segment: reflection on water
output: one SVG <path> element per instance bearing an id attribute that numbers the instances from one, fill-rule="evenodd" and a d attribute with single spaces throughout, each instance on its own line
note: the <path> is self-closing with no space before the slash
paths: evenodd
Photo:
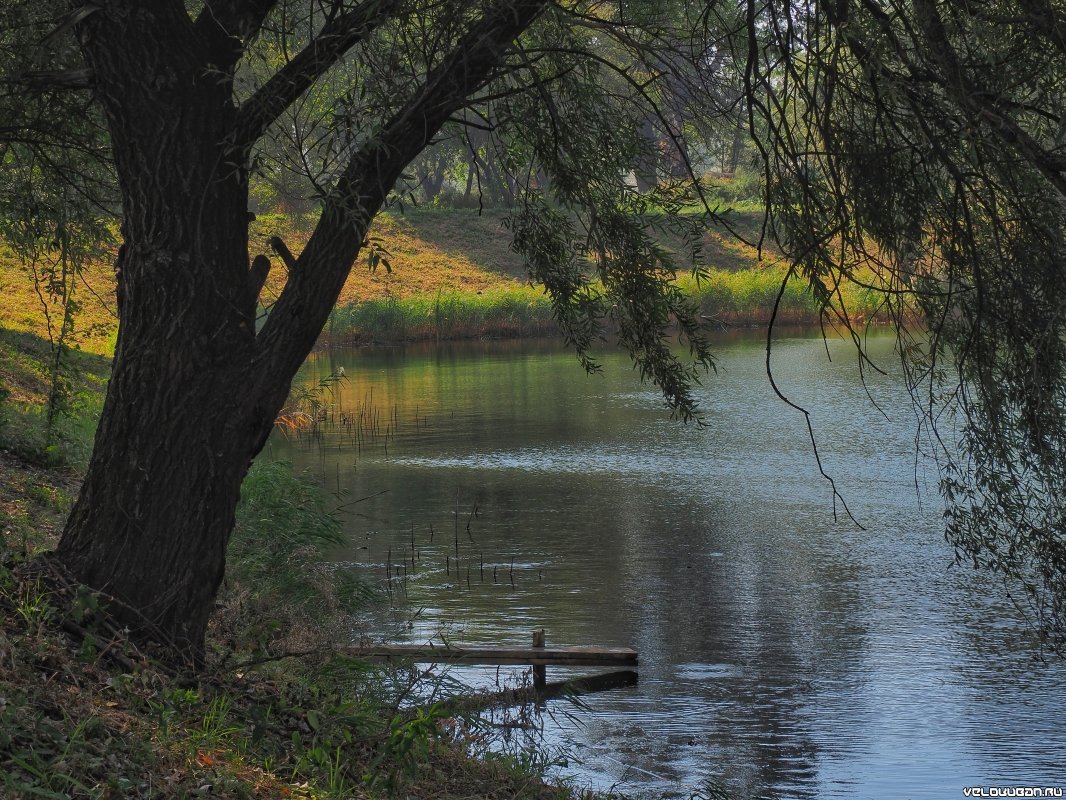
<path id="1" fill-rule="evenodd" d="M 871 341 L 872 353 L 889 376 L 867 370 L 864 385 L 846 344 L 812 338 L 785 338 L 775 344 L 773 366 L 781 388 L 810 409 L 822 459 L 860 524 L 834 516 L 831 491 L 818 472 L 802 417 L 774 397 L 765 380 L 761 339 L 735 336 L 718 343 L 719 369 L 702 390 L 706 427 L 671 422 L 654 390 L 641 387 L 624 356 L 608 355 L 601 375 L 586 376 L 571 355 L 552 343 L 493 344 L 331 352 L 309 363 L 303 377 L 313 383 L 342 365 L 350 381 L 337 395 L 335 412 L 349 420 L 373 407 L 384 433 L 368 438 L 338 424 L 315 443 L 275 441 L 271 450 L 363 501 L 349 508 L 350 545 L 337 559 L 380 584 L 390 563 L 395 577 L 392 607 L 370 623 L 377 635 L 418 642 L 428 638 L 527 644 L 532 628 L 545 626 L 549 643 L 630 646 L 640 650 L 640 685 L 586 698 L 589 711 L 543 718 L 548 743 L 563 743 L 572 757 L 559 772 L 595 786 L 657 796 L 705 795 L 723 785 L 733 797 L 956 798 L 970 785 L 1066 785 L 1066 734 L 1055 717 L 1066 708 L 1066 670 L 1058 661 L 1043 662 L 1029 648 L 1026 629 L 996 583 L 950 565 L 952 553 L 943 541 L 932 471 L 915 454 L 913 412 L 894 375 L 890 338 Z M 495 670 L 471 670 L 472 680 L 492 681 Z"/>

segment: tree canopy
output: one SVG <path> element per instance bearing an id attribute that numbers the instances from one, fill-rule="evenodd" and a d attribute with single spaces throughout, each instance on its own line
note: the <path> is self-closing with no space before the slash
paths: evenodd
<path id="1" fill-rule="evenodd" d="M 765 158 L 773 235 L 837 320 L 851 327 L 833 292 L 841 281 L 867 282 L 886 292 L 886 303 L 898 325 L 901 355 L 928 434 L 926 440 L 941 462 L 947 536 L 961 560 L 999 572 L 1024 590 L 1045 631 L 1060 645 L 1066 628 L 1066 301 L 1063 278 L 1066 261 L 1066 9 L 1048 1 L 946 3 L 931 0 L 882 2 L 796 2 L 748 6 L 749 47 L 745 74 Z"/>
<path id="2" fill-rule="evenodd" d="M 612 0 L 204 0 L 200 2 L 113 0 L 86 5 L 16 0 L 0 11 L 3 230 L 27 249 L 98 241 L 110 214 L 121 220 L 117 271 L 120 324 L 113 374 L 88 473 L 57 554 L 74 577 L 109 593 L 128 622 L 145 634 L 199 652 L 242 479 L 361 251 L 373 216 L 390 203 L 410 202 L 427 182 L 440 183 L 442 147 L 466 150 L 467 184 L 513 205 L 508 224 L 533 280 L 546 288 L 563 332 L 591 370 L 594 344 L 611 329 L 682 418 L 696 414 L 692 384 L 713 361 L 699 318 L 672 280 L 677 266 L 700 269 L 698 241 L 707 224 L 729 224 L 708 199 L 698 162 L 738 163 L 738 125 L 746 125 L 765 176 L 768 232 L 833 320 L 861 340 L 837 289 L 845 280 L 877 287 L 897 322 L 901 356 L 944 473 L 948 537 L 962 557 L 1025 586 L 1049 632 L 1066 631 L 1064 300 L 1061 277 L 1066 175 L 1063 83 L 1066 71 L 1066 11 L 1049 0 L 942 2 L 935 0 L 791 0 L 785 3 Z M 272 243 L 286 283 L 264 324 L 257 328 L 258 297 L 271 259 L 249 250 L 248 221 L 258 187 L 267 185 L 317 216 L 303 252 Z M 683 264 L 657 244 L 656 227 L 667 227 L 692 245 Z"/>
<path id="3" fill-rule="evenodd" d="M 674 261 L 649 232 L 650 223 L 694 231 L 713 215 L 675 213 L 701 194 L 695 174 L 638 194 L 625 177 L 658 144 L 638 134 L 650 118 L 681 153 L 687 130 L 663 100 L 684 86 L 687 107 L 703 106 L 708 121 L 718 112 L 714 77 L 706 57 L 721 36 L 701 3 L 640 4 L 533 0 L 406 2 L 399 0 L 216 0 L 199 3 L 116 1 L 90 5 L 7 3 L 3 41 L 9 64 L 4 101 L 14 112 L 5 167 L 69 217 L 39 215 L 36 201 L 13 195 L 7 210 L 41 244 L 94 238 L 106 213 L 121 218 L 116 266 L 119 330 L 111 380 L 85 481 L 58 548 L 57 559 L 76 579 L 109 593 L 114 609 L 137 632 L 198 654 L 223 563 L 241 480 L 269 434 L 293 376 L 314 344 L 360 251 L 377 211 L 410 192 L 408 166 L 448 128 L 471 129 L 490 139 L 516 198 L 510 225 L 534 279 L 547 287 L 563 330 L 591 369 L 591 350 L 609 320 L 644 375 L 658 382 L 668 403 L 685 418 L 695 413 L 691 384 L 711 358 L 693 306 L 672 283 Z M 306 247 L 294 255 L 280 239 L 272 243 L 286 282 L 263 325 L 257 326 L 258 296 L 271 261 L 267 254 L 248 252 L 250 187 L 282 164 L 294 165 L 318 215 Z M 688 353 L 683 358 L 670 345 L 675 320 Z M 92 202 L 67 204 L 72 188 Z"/>

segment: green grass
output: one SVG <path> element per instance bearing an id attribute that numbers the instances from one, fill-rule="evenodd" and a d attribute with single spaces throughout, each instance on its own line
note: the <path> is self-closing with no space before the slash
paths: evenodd
<path id="1" fill-rule="evenodd" d="M 212 639 L 223 643 L 222 654 L 238 650 L 260 653 L 285 649 L 292 651 L 328 646 L 349 636 L 356 612 L 379 598 L 373 590 L 341 573 L 323 569 L 331 549 L 344 542 L 340 520 L 334 509 L 338 501 L 311 479 L 295 473 L 289 463 L 258 458 L 243 483 L 236 524 L 227 553 L 227 575 L 212 622 Z M 306 619 L 315 619 L 315 626 L 307 626 Z"/>
<path id="2" fill-rule="evenodd" d="M 51 390 L 50 362 L 52 355 L 48 342 L 33 334 L 0 328 L 0 427 L 0 447 L 33 464 L 77 470 L 86 465 L 110 370 L 110 359 L 77 350 L 64 351 L 61 363 L 59 388 L 55 396 L 57 410 L 49 430 L 46 409 Z"/>
<path id="3" fill-rule="evenodd" d="M 692 277 L 680 282 L 689 294 L 698 298 L 702 313 L 708 318 L 717 322 L 736 325 L 751 325 L 769 322 L 784 278 L 783 272 L 776 269 L 745 269 L 732 272 L 713 270 L 697 283 Z M 781 321 L 788 323 L 816 322 L 818 318 L 818 305 L 811 296 L 797 280 L 790 280 L 782 294 L 778 311 Z"/>
<path id="4" fill-rule="evenodd" d="M 544 292 L 530 286 L 519 285 L 470 293 L 454 292 L 375 299 L 338 308 L 333 314 L 326 333 L 331 339 L 379 343 L 418 340 L 438 340 L 476 338 L 509 338 L 548 335 L 556 331 L 548 299 Z"/>
<path id="5" fill-rule="evenodd" d="M 777 323 L 787 325 L 805 325 L 818 323 L 821 309 L 801 277 L 793 276 L 782 291 L 781 286 L 785 276 L 784 269 L 772 267 L 763 269 L 745 269 L 733 271 L 710 270 L 700 281 L 687 276 L 678 281 L 689 295 L 698 298 L 702 314 L 712 321 L 727 325 L 766 325 L 771 318 L 779 294 Z M 877 292 L 852 284 L 841 285 L 840 295 L 849 316 L 854 323 L 875 319 L 882 313 L 881 298 Z"/>
<path id="6" fill-rule="evenodd" d="M 368 300 L 337 308 L 324 334 L 329 340 L 360 344 L 428 340 L 504 338 L 552 335 L 557 332 L 548 297 L 536 287 L 517 286 L 475 293 L 454 292 Z M 730 270 L 711 269 L 699 281 L 688 275 L 677 280 L 687 294 L 699 300 L 701 312 L 712 324 L 740 326 L 766 325 L 769 321 L 786 271 L 778 265 Z M 791 279 L 781 298 L 777 322 L 784 325 L 810 325 L 819 322 L 820 308 L 799 277 Z M 849 284 L 840 290 L 850 316 L 855 321 L 873 320 L 880 311 L 878 293 Z"/>

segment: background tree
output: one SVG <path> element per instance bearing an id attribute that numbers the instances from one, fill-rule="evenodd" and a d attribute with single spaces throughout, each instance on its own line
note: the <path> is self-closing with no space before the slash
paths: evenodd
<path id="1" fill-rule="evenodd" d="M 27 4 L 6 4 L 0 10 L 0 54 L 0 74 L 9 77 L 0 83 L 0 148 L 0 236 L 23 261 L 39 297 L 50 341 L 49 387 L 46 411 L 46 452 L 53 444 L 56 419 L 67 410 L 70 400 L 67 355 L 83 331 L 74 331 L 73 321 L 84 286 L 79 276 L 85 258 L 101 256 L 112 241 L 103 219 L 119 205 L 110 172 L 106 132 L 100 115 L 92 111 L 86 98 L 70 91 L 53 94 L 26 91 L 26 87 L 51 82 L 79 85 L 85 76 L 70 66 L 79 64 L 73 41 L 39 38 L 41 10 Z"/>
<path id="2" fill-rule="evenodd" d="M 107 0 L 48 19 L 55 5 L 21 3 L 28 25 L 5 32 L 7 46 L 42 47 L 47 70 L 21 70 L 13 78 L 35 88 L 46 121 L 54 103 L 82 103 L 90 120 L 106 119 L 106 132 L 55 143 L 61 153 L 83 153 L 84 143 L 106 141 L 112 178 L 121 199 L 121 243 L 116 264 L 119 330 L 112 375 L 87 473 L 59 545 L 56 558 L 77 579 L 110 595 L 113 610 L 136 632 L 198 657 L 219 582 L 242 478 L 268 436 L 294 376 L 323 327 L 376 215 L 409 165 L 450 121 L 489 120 L 510 175 L 531 178 L 511 222 L 517 245 L 552 296 L 557 316 L 587 365 L 604 318 L 612 320 L 643 373 L 659 383 L 668 402 L 684 417 L 693 414 L 692 379 L 711 360 L 691 306 L 670 283 L 673 266 L 646 230 L 648 206 L 622 180 L 637 145 L 625 120 L 644 118 L 657 104 L 661 74 L 620 92 L 601 93 L 601 75 L 625 73 L 600 50 L 606 39 L 633 53 L 677 49 L 692 56 L 706 52 L 703 4 L 674 2 L 667 18 L 620 19 L 628 3 L 485 0 L 479 2 L 396 0 L 206 0 L 202 2 Z M 249 180 L 283 149 L 311 178 L 319 215 L 304 251 L 295 255 L 275 241 L 287 274 L 284 288 L 260 331 L 254 313 L 269 260 L 248 250 Z M 668 325 L 676 317 L 692 358 L 682 362 L 667 345 Z M 674 210 L 689 197 L 673 189 L 653 201 Z M 38 135 L 29 123 L 6 134 L 9 141 Z M 67 180 L 77 165 L 65 165 L 56 179 Z M 593 275 L 583 265 L 586 252 L 594 255 Z"/>
<path id="3" fill-rule="evenodd" d="M 1063 279 L 1066 194 L 1066 10 L 1046 0 L 956 3 L 916 0 L 749 3 L 746 35 L 736 41 L 738 57 L 744 58 L 754 121 L 768 132 L 763 141 L 774 234 L 832 317 L 852 329 L 834 288 L 844 279 L 873 284 L 887 292 L 888 306 L 896 318 L 906 373 L 942 466 L 948 537 L 960 559 L 997 572 L 1024 590 L 1045 631 L 1060 645 L 1066 632 L 1066 289 Z"/>

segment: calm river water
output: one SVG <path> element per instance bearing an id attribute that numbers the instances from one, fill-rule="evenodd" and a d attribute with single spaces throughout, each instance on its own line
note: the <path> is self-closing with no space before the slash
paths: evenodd
<path id="1" fill-rule="evenodd" d="M 898 380 L 890 337 L 871 340 L 870 350 L 889 376 L 867 371 L 865 388 L 848 344 L 798 334 L 776 342 L 772 365 L 782 389 L 810 408 L 823 463 L 863 527 L 834 514 L 830 488 L 818 472 L 803 418 L 773 396 L 763 371 L 763 340 L 739 334 L 718 341 L 719 369 L 700 390 L 707 424 L 702 429 L 670 420 L 654 387 L 642 387 L 624 355 L 605 354 L 602 374 L 586 376 L 572 355 L 551 341 L 333 351 L 309 362 L 302 376 L 309 384 L 343 366 L 347 380 L 335 397 L 337 416 L 364 417 L 352 427 L 329 425 L 321 442 L 275 440 L 269 452 L 310 470 L 343 498 L 351 545 L 336 559 L 381 586 L 389 563 L 406 563 L 388 602 L 366 622 L 378 639 L 529 644 L 532 628 L 545 627 L 549 645 L 631 646 L 640 652 L 639 685 L 586 697 L 587 710 L 554 700 L 539 719 L 545 743 L 568 754 L 553 773 L 595 786 L 650 796 L 768 798 L 962 798 L 965 786 L 1066 786 L 1066 664 L 1032 651 L 1026 626 L 996 582 L 956 567 L 938 526 L 940 507 L 931 466 L 915 455 L 915 417 Z M 453 672 L 477 684 L 496 680 L 494 668 Z"/>

